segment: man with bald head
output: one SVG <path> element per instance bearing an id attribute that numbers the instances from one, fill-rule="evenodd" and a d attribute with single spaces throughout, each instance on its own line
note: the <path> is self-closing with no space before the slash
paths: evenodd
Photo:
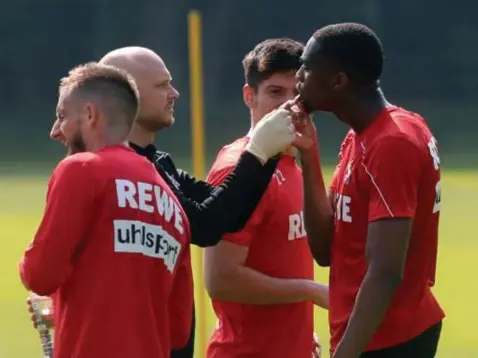
<path id="1" fill-rule="evenodd" d="M 171 126 L 174 122 L 173 111 L 174 101 L 180 96 L 172 84 L 172 78 L 162 59 L 151 50 L 140 47 L 128 47 L 111 51 L 100 60 L 101 64 L 111 65 L 125 70 L 133 76 L 140 94 L 140 109 L 128 139 L 131 147 L 154 163 L 158 171 L 177 196 L 189 219 L 191 228 L 192 243 L 202 247 L 215 245 L 225 232 L 234 232 L 242 229 L 260 200 L 275 170 L 278 158 L 268 159 L 286 148 L 279 144 L 279 150 L 268 148 L 272 146 L 277 148 L 277 140 L 285 136 L 271 126 L 256 140 L 251 140 L 251 144 L 239 160 L 235 170 L 226 178 L 221 186 L 215 187 L 194 178 L 184 171 L 177 170 L 169 154 L 157 151 L 153 144 L 155 133 L 161 129 Z M 172 295 L 170 312 L 174 312 L 171 325 L 172 348 L 184 348 L 171 353 L 171 357 L 193 357 L 194 329 L 192 274 L 190 260 L 184 260 L 185 264 L 178 266 Z M 187 345 L 182 341 L 175 341 L 176 326 L 180 327 L 184 326 L 184 320 L 192 321 L 191 337 Z M 56 121 L 50 134 L 52 138 L 66 143 L 58 121 Z M 83 149 L 76 142 L 68 141 L 69 153 L 74 153 Z M 278 109 L 269 115 L 289 117 L 284 121 L 291 121 L 288 112 L 283 109 Z M 186 256 L 190 254 L 187 248 Z"/>
<path id="2" fill-rule="evenodd" d="M 170 127 L 174 122 L 174 103 L 179 97 L 179 93 L 172 85 L 172 79 L 171 75 L 162 59 L 152 50 L 141 47 L 125 47 L 110 52 L 101 59 L 100 63 L 114 66 L 125 70 L 133 76 L 140 92 L 140 112 L 137 118 L 133 129 L 130 135 L 130 141 L 140 146 L 145 147 L 153 143 L 154 137 L 156 132 L 164 128 Z"/>

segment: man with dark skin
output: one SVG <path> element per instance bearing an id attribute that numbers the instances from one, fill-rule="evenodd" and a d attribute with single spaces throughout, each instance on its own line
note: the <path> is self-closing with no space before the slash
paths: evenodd
<path id="1" fill-rule="evenodd" d="M 383 64 L 383 50 L 380 41 L 374 32 L 362 24 L 342 23 L 320 28 L 309 40 L 302 55 L 303 64 L 298 73 L 299 105 L 303 112 L 323 111 L 332 113 L 351 128 L 344 140 L 339 155 L 339 160 L 328 195 L 324 184 L 315 128 L 309 116 L 296 125 L 303 137 L 299 147 L 303 166 L 304 194 L 304 216 L 310 248 L 317 263 L 322 266 L 330 266 L 330 312 L 331 350 L 333 358 L 377 358 L 402 357 L 431 358 L 435 356 L 444 315 L 431 290 L 434 284 L 438 241 L 438 226 L 441 198 L 440 163 L 436 141 L 422 116 L 391 104 L 387 101 L 379 85 Z"/>

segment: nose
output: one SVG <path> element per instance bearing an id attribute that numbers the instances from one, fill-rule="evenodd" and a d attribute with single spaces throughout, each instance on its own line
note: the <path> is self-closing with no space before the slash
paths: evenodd
<path id="1" fill-rule="evenodd" d="M 298 81 L 302 81 L 303 77 L 303 71 L 304 73 L 303 66 L 301 66 L 298 71 L 297 71 L 295 76 L 297 80 Z"/>
<path id="2" fill-rule="evenodd" d="M 170 97 L 171 100 L 177 100 L 180 96 L 179 92 L 177 91 L 175 87 L 171 86 L 171 90 Z"/>
<path id="3" fill-rule="evenodd" d="M 55 120 L 50 132 L 50 138 L 54 140 L 60 140 L 61 138 L 60 124 L 58 120 Z"/>

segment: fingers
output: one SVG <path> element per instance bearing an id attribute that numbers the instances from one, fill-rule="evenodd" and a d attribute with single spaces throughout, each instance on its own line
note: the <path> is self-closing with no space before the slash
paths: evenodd
<path id="1" fill-rule="evenodd" d="M 283 103 L 278 109 L 284 109 L 288 111 L 291 111 L 292 107 L 296 104 L 295 99 L 293 100 L 289 100 Z"/>
<path id="2" fill-rule="evenodd" d="M 314 144 L 314 142 L 311 138 L 307 137 L 296 131 L 295 134 L 292 144 L 293 146 L 302 151 L 302 150 L 306 150 L 311 148 Z"/>
<path id="3" fill-rule="evenodd" d="M 313 352 L 313 357 L 318 358 L 322 357 L 321 356 L 321 347 L 318 335 L 314 332 L 313 335 L 313 343 L 314 347 Z"/>

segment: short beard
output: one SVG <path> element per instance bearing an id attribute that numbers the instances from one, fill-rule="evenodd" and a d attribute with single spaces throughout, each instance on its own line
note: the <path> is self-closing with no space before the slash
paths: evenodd
<path id="1" fill-rule="evenodd" d="M 71 140 L 70 142 L 69 140 L 68 147 L 67 156 L 72 155 L 77 153 L 86 152 L 86 146 L 82 136 L 81 131 L 78 130 L 73 136 Z"/>
<path id="2" fill-rule="evenodd" d="M 146 118 L 142 117 L 142 118 L 138 117 L 136 120 L 136 123 L 147 131 L 153 133 L 155 133 L 165 128 L 169 128 L 174 122 L 174 118 L 172 118 L 168 121 L 165 121 L 161 119 L 157 118 L 153 119 L 154 118 Z"/>

